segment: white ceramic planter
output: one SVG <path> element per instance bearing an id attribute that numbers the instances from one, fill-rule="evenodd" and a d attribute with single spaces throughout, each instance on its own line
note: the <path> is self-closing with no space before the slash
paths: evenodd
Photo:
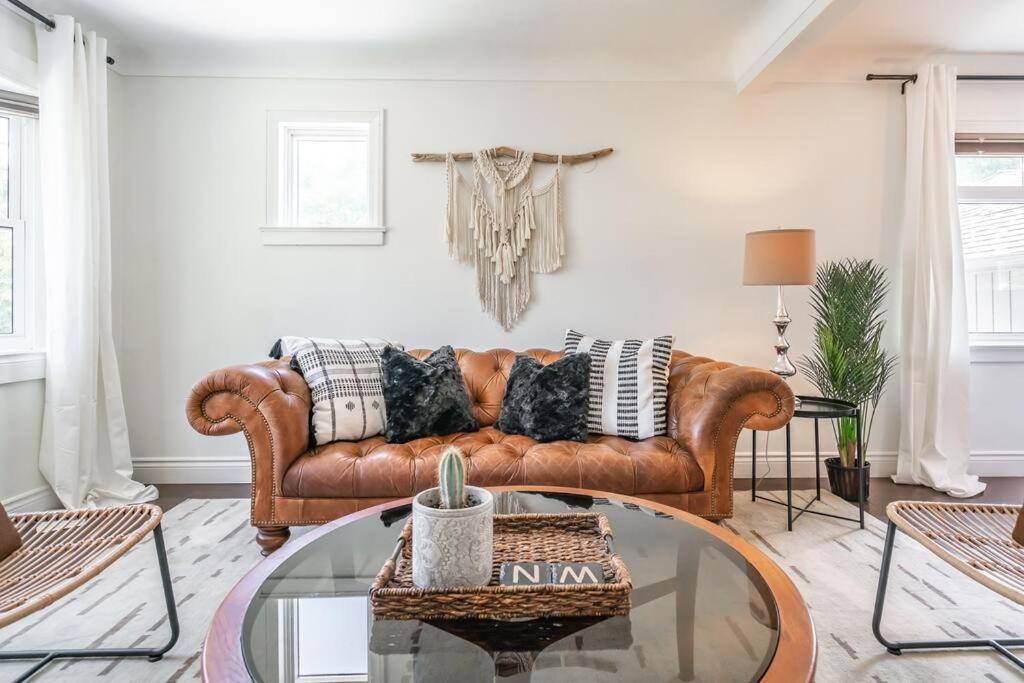
<path id="1" fill-rule="evenodd" d="M 478 487 L 466 486 L 467 496 L 478 504 L 463 509 L 441 509 L 436 506 L 439 500 L 438 488 L 427 489 L 413 499 L 413 583 L 420 588 L 476 587 L 488 585 L 492 570 L 493 523 L 494 502 L 491 492 Z"/>

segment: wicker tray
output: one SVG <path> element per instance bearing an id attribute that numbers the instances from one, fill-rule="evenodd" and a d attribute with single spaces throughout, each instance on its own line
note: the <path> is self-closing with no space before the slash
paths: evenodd
<path id="1" fill-rule="evenodd" d="M 370 599 L 376 619 L 459 619 L 463 618 L 505 620 L 521 618 L 624 615 L 629 613 L 632 582 L 628 570 L 614 550 L 611 531 L 607 518 L 600 513 L 573 513 L 569 514 L 533 514 L 495 515 L 494 523 L 492 577 L 490 584 L 480 588 L 422 589 L 413 586 L 411 566 L 412 520 L 406 524 L 394 552 L 378 574 L 370 590 Z M 564 585 L 549 584 L 522 586 L 498 585 L 498 573 L 502 563 L 514 561 L 575 562 L 599 562 L 611 582 L 602 584 Z"/>

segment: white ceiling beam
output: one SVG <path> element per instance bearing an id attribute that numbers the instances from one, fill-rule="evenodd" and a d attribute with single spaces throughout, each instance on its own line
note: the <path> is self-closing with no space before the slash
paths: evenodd
<path id="1" fill-rule="evenodd" d="M 785 57 L 801 51 L 809 45 L 840 17 L 845 15 L 862 0 L 784 0 L 768 4 L 762 17 L 751 25 L 737 51 L 735 72 L 737 93 L 764 91 L 774 83 L 771 67 Z"/>

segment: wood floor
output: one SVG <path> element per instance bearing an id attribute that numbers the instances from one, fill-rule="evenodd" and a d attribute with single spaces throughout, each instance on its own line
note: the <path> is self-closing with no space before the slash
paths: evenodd
<path id="1" fill-rule="evenodd" d="M 888 503 L 895 500 L 943 501 L 963 500 L 949 497 L 926 487 L 894 484 L 889 478 L 873 478 L 870 483 L 870 497 L 867 507 L 869 513 L 880 519 L 885 519 L 885 508 Z M 166 484 L 158 486 L 160 497 L 156 502 L 166 510 L 189 498 L 249 498 L 250 484 Z M 983 479 L 988 485 L 984 494 L 968 500 L 975 502 L 1021 504 L 1024 500 L 1024 477 L 995 477 Z M 759 485 L 759 490 L 785 490 L 784 479 L 765 479 Z M 815 484 L 813 478 L 794 479 L 794 489 L 813 489 Z M 735 480 L 736 496 L 750 491 L 749 480 Z M 827 489 L 827 481 L 822 484 Z"/>
<path id="2" fill-rule="evenodd" d="M 166 511 L 190 498 L 207 499 L 219 499 L 250 498 L 250 484 L 158 484 L 159 498 L 154 502 Z"/>

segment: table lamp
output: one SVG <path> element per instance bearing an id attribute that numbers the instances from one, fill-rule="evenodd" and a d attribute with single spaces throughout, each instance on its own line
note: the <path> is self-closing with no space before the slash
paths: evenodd
<path id="1" fill-rule="evenodd" d="M 785 337 L 786 330 L 791 321 L 785 306 L 782 289 L 784 285 L 810 285 L 815 281 L 815 232 L 811 229 L 776 229 L 746 233 L 743 281 L 743 285 L 777 285 L 777 311 L 773 320 L 778 336 L 775 346 L 776 356 L 775 365 L 770 370 L 785 379 L 796 374 L 796 369 L 788 357 L 789 344 Z"/>

